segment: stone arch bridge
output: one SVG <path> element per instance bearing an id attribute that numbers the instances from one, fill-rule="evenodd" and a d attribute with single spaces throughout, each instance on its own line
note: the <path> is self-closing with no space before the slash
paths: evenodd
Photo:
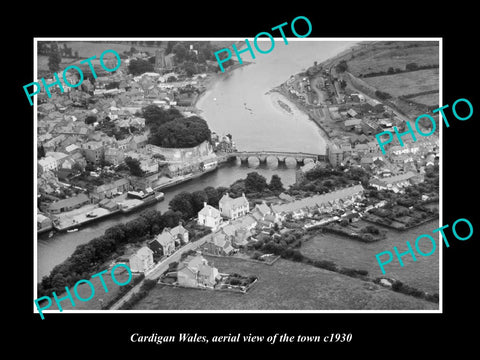
<path id="1" fill-rule="evenodd" d="M 297 164 L 305 164 L 311 161 L 327 161 L 326 155 L 315 154 L 311 153 L 295 152 L 267 151 L 239 151 L 223 154 L 228 158 L 234 158 L 239 159 L 242 163 L 247 162 L 249 158 L 254 158 L 258 159 L 260 163 L 266 163 L 268 159 L 276 159 L 280 163 L 285 163 L 287 159 L 294 159 Z"/>

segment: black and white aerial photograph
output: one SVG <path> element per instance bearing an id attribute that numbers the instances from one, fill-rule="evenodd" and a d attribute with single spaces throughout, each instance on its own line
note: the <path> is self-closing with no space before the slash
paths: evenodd
<path id="1" fill-rule="evenodd" d="M 414 119 L 439 107 L 440 45 L 439 39 L 405 40 L 328 40 L 303 38 L 271 41 L 267 39 L 251 41 L 202 39 L 142 41 L 96 40 L 83 41 L 37 40 L 37 76 L 53 86 L 37 94 L 37 260 L 38 298 L 64 292 L 67 285 L 75 298 L 60 303 L 62 310 L 269 310 L 439 310 L 439 251 L 432 250 L 432 243 L 424 238 L 411 253 L 396 256 L 408 250 L 407 239 L 413 248 L 417 237 L 439 228 L 439 171 L 440 153 L 438 112 L 434 119 Z M 66 81 L 62 88 L 55 83 L 54 72 Z M 104 285 L 100 276 L 90 277 L 105 270 Z M 59 309 L 53 300 L 50 310 Z"/>
<path id="2" fill-rule="evenodd" d="M 463 326 L 474 310 L 478 222 L 475 167 L 478 105 L 474 51 L 472 10 L 465 6 L 442 11 L 398 4 L 376 8 L 373 3 L 301 5 L 310 9 L 294 10 L 292 5 L 274 5 L 280 11 L 261 12 L 258 6 L 216 4 L 178 5 L 170 11 L 165 4 L 126 3 L 64 12 L 62 21 L 50 7 L 32 10 L 23 34 L 12 34 L 19 51 L 5 53 L 14 84 L 4 88 L 16 101 L 4 123 L 16 125 L 15 133 L 4 131 L 4 140 L 16 139 L 3 158 L 15 158 L 15 165 L 3 168 L 14 200 L 8 210 L 13 219 L 4 243 L 14 245 L 5 258 L 22 258 L 4 277 L 15 278 L 15 287 L 3 286 L 18 302 L 14 309 L 25 318 L 14 321 L 31 332 L 31 348 L 91 352 L 94 358 L 176 354 L 205 358 L 217 353 L 254 357 L 264 350 L 271 357 L 293 348 L 319 356 L 359 354 L 365 350 L 383 355 L 414 343 L 469 347 L 475 334 Z"/>

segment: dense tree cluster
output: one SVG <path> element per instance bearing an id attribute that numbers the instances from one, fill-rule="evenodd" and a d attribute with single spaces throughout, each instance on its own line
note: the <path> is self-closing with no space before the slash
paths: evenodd
<path id="1" fill-rule="evenodd" d="M 384 100 L 390 99 L 392 96 L 388 93 L 383 91 L 377 90 L 375 92 L 375 97 L 376 95 L 379 99 Z"/>
<path id="2" fill-rule="evenodd" d="M 166 123 L 182 116 L 181 112 L 175 108 L 163 109 L 155 105 L 149 105 L 142 109 L 142 114 L 145 119 L 145 124 L 150 127 L 150 129 L 156 130 L 160 126 Z"/>
<path id="3" fill-rule="evenodd" d="M 341 188 L 355 184 L 360 183 L 367 188 L 370 177 L 369 173 L 364 168 L 350 167 L 344 167 L 340 166 L 335 168 L 329 165 L 325 167 L 317 167 L 307 172 L 303 181 L 292 185 L 288 191 L 292 196 L 302 192 L 312 195 L 318 193 L 322 194 L 332 191 L 336 188 Z"/>
<path id="4" fill-rule="evenodd" d="M 270 183 L 267 183 L 266 178 L 256 172 L 250 172 L 245 179 L 238 180 L 232 184 L 229 188 L 229 192 L 232 196 L 237 197 L 244 193 L 250 195 L 252 198 L 257 197 L 262 197 L 280 194 L 284 189 L 281 179 L 278 175 L 275 174 L 271 176 Z"/>
<path id="5" fill-rule="evenodd" d="M 146 107 L 142 110 L 146 125 L 149 127 L 150 133 L 149 143 L 158 146 L 170 148 L 183 148 L 194 147 L 205 141 L 210 141 L 211 137 L 211 132 L 205 120 L 197 116 L 184 117 L 179 110 L 172 108 L 165 110 L 155 105 L 151 105 Z"/>
<path id="6" fill-rule="evenodd" d="M 128 70 L 132 75 L 137 76 L 142 74 L 146 72 L 152 72 L 154 71 L 154 67 L 152 63 L 147 60 L 139 59 L 131 59 L 128 66 Z"/>
<path id="7" fill-rule="evenodd" d="M 182 117 L 178 118 L 173 121 L 168 122 L 160 126 L 152 133 L 152 128 L 149 143 L 162 147 L 173 148 L 188 148 L 197 146 L 205 141 L 210 141 L 211 137 L 211 132 L 206 121 L 198 116 L 191 116 L 186 118 Z"/>
<path id="8" fill-rule="evenodd" d="M 91 116 L 87 116 L 84 121 L 85 123 L 85 124 L 89 125 L 94 123 L 97 122 L 97 117 L 94 115 L 89 115 Z"/>
<path id="9" fill-rule="evenodd" d="M 55 72 L 59 70 L 60 68 L 60 64 L 62 59 L 61 52 L 57 44 L 58 43 L 51 43 L 49 51 L 48 56 L 48 67 L 50 71 Z"/>
<path id="10" fill-rule="evenodd" d="M 144 173 L 140 166 L 140 161 L 137 159 L 132 158 L 130 157 L 126 157 L 124 160 L 124 161 L 127 166 L 129 170 L 131 175 L 141 177 Z"/>
<path id="11" fill-rule="evenodd" d="M 335 68 L 337 72 L 342 73 L 348 70 L 348 65 L 346 61 L 345 60 L 341 60 L 336 66 Z"/>

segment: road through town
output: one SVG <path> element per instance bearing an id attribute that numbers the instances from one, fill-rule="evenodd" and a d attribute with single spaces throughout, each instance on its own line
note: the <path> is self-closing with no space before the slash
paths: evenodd
<path id="1" fill-rule="evenodd" d="M 190 242 L 182 247 L 166 259 L 162 261 L 157 264 L 150 270 L 145 274 L 145 278 L 136 285 L 127 293 L 123 297 L 110 307 L 110 310 L 119 310 L 123 304 L 125 304 L 132 296 L 140 291 L 141 287 L 145 280 L 145 279 L 154 280 L 158 279 L 168 268 L 170 263 L 179 261 L 182 254 L 187 252 L 191 250 L 196 250 L 205 243 L 209 235 L 207 235 L 193 242 Z"/>

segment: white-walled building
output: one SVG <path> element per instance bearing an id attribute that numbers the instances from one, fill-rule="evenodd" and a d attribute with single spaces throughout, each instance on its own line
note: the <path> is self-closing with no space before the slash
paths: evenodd
<path id="1" fill-rule="evenodd" d="M 144 246 L 138 250 L 135 254 L 131 255 L 129 259 L 129 265 L 130 269 L 134 272 L 139 272 L 143 273 L 150 269 L 154 265 L 153 258 L 153 252 L 149 247 Z"/>
<path id="2" fill-rule="evenodd" d="M 209 227 L 214 231 L 218 229 L 222 221 L 221 214 L 219 210 L 204 202 L 204 208 L 199 211 L 198 215 L 197 224 Z"/>
<path id="3" fill-rule="evenodd" d="M 219 201 L 219 208 L 221 215 L 228 218 L 233 220 L 239 217 L 246 215 L 249 211 L 249 203 L 243 192 L 241 197 L 235 198 L 231 198 L 227 192 Z"/>

